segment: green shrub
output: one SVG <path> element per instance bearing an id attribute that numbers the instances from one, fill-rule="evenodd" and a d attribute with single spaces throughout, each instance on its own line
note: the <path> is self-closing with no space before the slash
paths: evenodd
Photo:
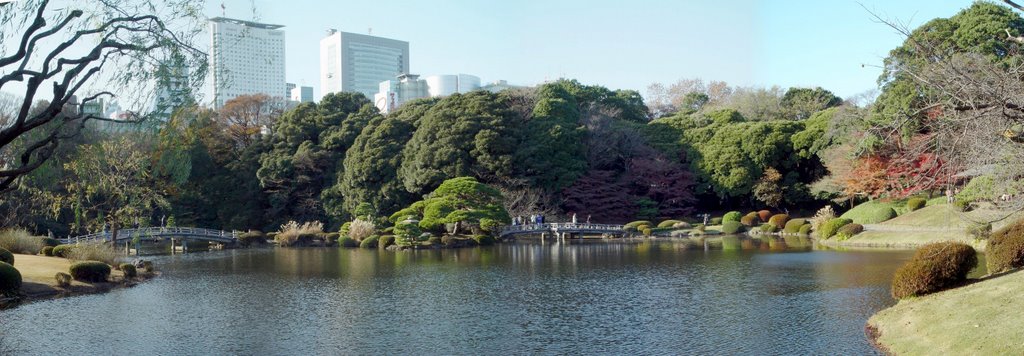
<path id="1" fill-rule="evenodd" d="M 760 224 L 759 230 L 760 232 L 765 233 L 774 233 L 778 231 L 778 227 L 776 225 L 769 223 L 765 223 L 761 225 Z"/>
<path id="2" fill-rule="evenodd" d="M 490 246 L 495 244 L 496 243 L 496 239 L 492 236 L 488 235 L 477 235 L 472 238 L 477 242 L 478 245 L 483 246 Z"/>
<path id="3" fill-rule="evenodd" d="M 380 237 L 376 235 L 372 235 L 360 242 L 360 248 L 372 249 L 378 247 L 378 242 L 380 238 Z"/>
<path id="4" fill-rule="evenodd" d="M 735 234 L 743 231 L 744 225 L 739 222 L 735 221 L 725 221 L 722 226 L 722 232 L 725 234 Z"/>
<path id="5" fill-rule="evenodd" d="M 346 248 L 356 248 L 360 246 L 360 243 L 354 239 L 346 236 L 347 237 L 344 237 L 340 238 L 338 242 L 339 246 Z"/>
<path id="6" fill-rule="evenodd" d="M 391 235 L 385 235 L 380 237 L 378 241 L 378 248 L 379 248 L 383 249 L 395 244 L 395 236 Z"/>
<path id="7" fill-rule="evenodd" d="M 678 220 L 666 220 L 661 222 L 656 226 L 659 228 L 670 228 L 675 226 L 675 224 L 682 223 L 682 221 Z"/>
<path id="8" fill-rule="evenodd" d="M 152 261 L 147 260 L 143 260 L 145 261 L 142 261 L 142 267 L 144 272 L 148 273 L 152 273 L 155 269 L 153 264 Z"/>
<path id="9" fill-rule="evenodd" d="M 864 231 L 863 225 L 854 223 L 850 223 L 843 226 L 837 230 L 836 235 L 839 239 L 844 240 L 854 236 Z"/>
<path id="10" fill-rule="evenodd" d="M 641 225 L 653 226 L 654 224 L 650 221 L 642 220 L 640 221 L 635 221 L 628 223 L 624 225 L 624 228 L 630 228 L 637 229 Z"/>
<path id="11" fill-rule="evenodd" d="M 757 212 L 757 214 L 761 222 L 768 222 L 768 221 L 772 215 L 771 211 L 767 210 L 761 210 Z"/>
<path id="12" fill-rule="evenodd" d="M 848 224 L 852 223 L 852 219 L 840 218 L 834 218 L 829 220 L 824 224 L 818 232 L 818 237 L 822 239 L 827 239 L 833 236 L 837 233 L 839 229 Z"/>
<path id="13" fill-rule="evenodd" d="M 651 236 L 652 232 L 651 228 L 647 227 L 645 227 L 641 229 L 641 233 L 645 236 Z"/>
<path id="14" fill-rule="evenodd" d="M 782 230 L 785 226 L 786 222 L 789 220 L 789 216 L 786 214 L 775 214 L 769 218 L 768 223 L 776 226 L 777 230 Z"/>
<path id="15" fill-rule="evenodd" d="M 69 245 L 67 244 L 63 245 L 59 245 L 53 248 L 53 256 L 58 257 L 66 258 L 68 257 L 68 253 L 72 251 L 75 247 L 75 245 Z"/>
<path id="16" fill-rule="evenodd" d="M 0 262 L 2 262 L 10 264 L 10 265 L 14 265 L 14 255 L 9 251 L 3 248 L 0 248 Z"/>
<path id="17" fill-rule="evenodd" d="M 672 226 L 675 229 L 684 229 L 691 228 L 691 224 L 687 222 L 683 221 L 677 223 Z"/>
<path id="18" fill-rule="evenodd" d="M 55 278 L 57 285 L 62 288 L 66 288 L 70 286 L 72 281 L 72 277 L 68 274 L 63 272 L 60 272 L 56 273 Z"/>
<path id="19" fill-rule="evenodd" d="M 790 234 L 794 234 L 799 232 L 802 226 L 810 224 L 806 219 L 793 219 L 786 222 L 784 227 L 783 232 Z"/>
<path id="20" fill-rule="evenodd" d="M 239 245 L 246 247 L 254 245 L 262 245 L 266 244 L 267 240 L 267 236 L 260 231 L 256 230 L 251 230 L 238 236 L 238 241 Z"/>
<path id="21" fill-rule="evenodd" d="M 991 236 L 992 232 L 992 227 L 991 223 L 971 223 L 967 228 L 967 233 L 976 239 L 987 239 Z"/>
<path id="22" fill-rule="evenodd" d="M 442 245 L 442 238 L 439 236 L 432 236 L 427 239 L 427 244 L 430 245 Z"/>
<path id="23" fill-rule="evenodd" d="M 744 226 L 750 227 L 755 226 L 759 220 L 759 218 L 756 213 L 754 213 L 756 214 L 743 216 L 740 220 L 741 224 L 746 225 Z"/>
<path id="24" fill-rule="evenodd" d="M 986 264 L 989 273 L 998 273 L 1022 267 L 1024 267 L 1024 219 L 1020 219 L 992 233 L 988 241 L 988 245 L 986 251 Z"/>
<path id="25" fill-rule="evenodd" d="M 962 199 L 957 198 L 959 199 L 954 200 L 953 204 L 959 211 L 964 212 L 970 211 L 972 209 L 971 204 L 970 202 Z"/>
<path id="26" fill-rule="evenodd" d="M 800 227 L 798 233 L 801 235 L 810 235 L 813 225 L 811 224 L 805 224 Z"/>
<path id="27" fill-rule="evenodd" d="M 709 219 L 709 225 L 721 225 L 723 221 L 723 218 L 721 217 L 713 217 Z"/>
<path id="28" fill-rule="evenodd" d="M 334 232 L 330 233 L 326 233 L 322 234 L 322 237 L 325 242 L 325 244 L 330 245 L 334 245 L 340 238 L 340 233 Z"/>
<path id="29" fill-rule="evenodd" d="M 137 270 L 135 266 L 135 265 L 128 263 L 123 263 L 119 265 L 119 269 L 123 272 L 125 278 L 135 278 L 137 275 Z"/>
<path id="30" fill-rule="evenodd" d="M 42 250 L 40 252 L 41 255 L 51 257 L 53 256 L 53 251 L 54 247 L 52 246 L 44 246 Z"/>
<path id="31" fill-rule="evenodd" d="M 913 257 L 896 271 L 892 281 L 891 292 L 894 299 L 903 299 L 908 297 L 924 295 L 960 285 L 966 280 L 968 274 L 977 264 L 977 258 L 975 250 L 970 246 L 962 243 L 952 242 L 942 242 L 924 245 L 916 251 Z"/>
<path id="32" fill-rule="evenodd" d="M 734 222 L 740 222 L 740 221 L 743 216 L 742 212 L 736 211 L 730 211 L 723 215 L 722 219 L 722 223 L 731 221 Z"/>
<path id="33" fill-rule="evenodd" d="M 53 238 L 42 236 L 43 237 L 39 237 L 42 242 L 44 246 L 48 246 L 53 247 L 61 244 L 60 240 Z"/>
<path id="34" fill-rule="evenodd" d="M 11 264 L 4 262 L 0 262 L 0 295 L 14 295 L 20 290 L 22 283 L 22 276 L 18 270 Z"/>
<path id="35" fill-rule="evenodd" d="M 696 224 L 693 229 L 695 231 L 701 232 L 702 233 L 705 231 L 706 227 L 705 225 L 701 224 Z"/>
<path id="36" fill-rule="evenodd" d="M 890 204 L 875 200 L 863 203 L 844 213 L 839 217 L 850 219 L 855 223 L 862 224 L 874 224 L 886 221 L 897 216 L 896 212 Z"/>
<path id="37" fill-rule="evenodd" d="M 10 229 L 0 230 L 0 247 L 13 253 L 22 254 L 35 254 L 39 252 L 44 245 L 41 237 L 34 236 L 24 229 L 16 228 Z"/>
<path id="38" fill-rule="evenodd" d="M 919 209 L 925 206 L 927 202 L 927 200 L 923 198 L 912 198 L 907 201 L 907 207 L 908 211 L 914 211 Z"/>
<path id="39" fill-rule="evenodd" d="M 111 272 L 110 266 L 104 262 L 94 261 L 84 261 L 75 263 L 70 266 L 70 275 L 76 280 L 88 282 L 103 282 L 107 280 Z"/>

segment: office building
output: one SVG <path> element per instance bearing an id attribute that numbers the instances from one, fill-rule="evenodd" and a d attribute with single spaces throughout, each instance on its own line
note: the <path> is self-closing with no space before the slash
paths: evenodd
<path id="1" fill-rule="evenodd" d="M 309 86 L 301 86 L 292 88 L 289 97 L 291 101 L 299 103 L 310 102 L 314 102 L 313 95 L 313 88 Z"/>
<path id="2" fill-rule="evenodd" d="M 409 43 L 404 41 L 338 31 L 330 29 L 320 43 L 320 65 L 321 95 L 339 92 L 361 92 L 368 98 L 373 98 L 378 91 L 381 82 L 392 80 L 400 75 L 409 73 Z"/>
<path id="3" fill-rule="evenodd" d="M 265 94 L 274 97 L 288 97 L 285 75 L 285 42 L 283 26 L 219 17 L 208 20 L 211 39 L 210 68 L 213 78 L 213 97 L 215 109 L 222 107 L 226 101 L 242 95 Z"/>
<path id="4" fill-rule="evenodd" d="M 415 99 L 429 97 L 429 89 L 425 80 L 418 79 L 419 75 L 407 74 L 399 75 L 397 80 L 392 80 L 384 81 L 379 83 L 379 92 L 374 94 L 373 98 L 375 105 L 382 113 L 389 113 L 406 102 Z"/>

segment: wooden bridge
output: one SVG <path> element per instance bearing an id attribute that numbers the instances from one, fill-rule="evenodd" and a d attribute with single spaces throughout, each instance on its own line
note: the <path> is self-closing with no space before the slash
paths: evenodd
<path id="1" fill-rule="evenodd" d="M 60 239 L 62 243 L 68 244 L 72 243 L 101 241 L 106 242 L 129 242 L 133 241 L 137 238 L 140 240 L 150 240 L 177 239 L 198 240 L 229 244 L 237 241 L 238 233 L 218 230 L 200 228 L 184 227 L 147 227 L 149 228 L 127 229 L 118 230 L 116 240 L 112 239 L 112 233 L 109 231 Z"/>
<path id="2" fill-rule="evenodd" d="M 518 235 L 539 234 L 543 238 L 550 234 L 557 238 L 562 239 L 568 238 L 573 236 L 592 235 L 625 235 L 624 225 L 599 224 L 581 223 L 546 223 L 544 224 L 538 224 L 516 225 L 506 227 L 499 235 L 503 238 Z"/>

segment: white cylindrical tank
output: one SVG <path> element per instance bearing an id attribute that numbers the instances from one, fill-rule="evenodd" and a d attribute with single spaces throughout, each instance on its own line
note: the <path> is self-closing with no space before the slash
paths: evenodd
<path id="1" fill-rule="evenodd" d="M 458 74 L 458 93 L 467 93 L 481 88 L 481 82 L 479 77 L 473 75 L 463 74 Z"/>
<path id="2" fill-rule="evenodd" d="M 425 78 L 428 88 L 428 92 L 431 97 L 447 96 L 458 92 L 459 88 L 459 76 L 453 75 L 433 75 Z"/>

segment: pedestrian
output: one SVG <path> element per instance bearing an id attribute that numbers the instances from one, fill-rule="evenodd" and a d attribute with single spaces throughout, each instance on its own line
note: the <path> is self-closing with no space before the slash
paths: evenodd
<path id="1" fill-rule="evenodd" d="M 572 224 L 576 224 L 577 222 L 577 217 L 575 213 L 572 213 L 571 220 Z"/>
<path id="2" fill-rule="evenodd" d="M 536 224 L 537 220 L 536 215 L 532 214 L 531 213 L 530 219 L 530 223 L 532 224 Z"/>
<path id="3" fill-rule="evenodd" d="M 945 194 L 947 198 L 947 203 L 953 203 L 954 201 L 953 191 L 949 188 L 947 188 L 945 192 Z"/>
<path id="4" fill-rule="evenodd" d="M 591 216 L 589 213 L 586 220 L 587 225 L 588 224 L 590 224 L 591 220 Z"/>

